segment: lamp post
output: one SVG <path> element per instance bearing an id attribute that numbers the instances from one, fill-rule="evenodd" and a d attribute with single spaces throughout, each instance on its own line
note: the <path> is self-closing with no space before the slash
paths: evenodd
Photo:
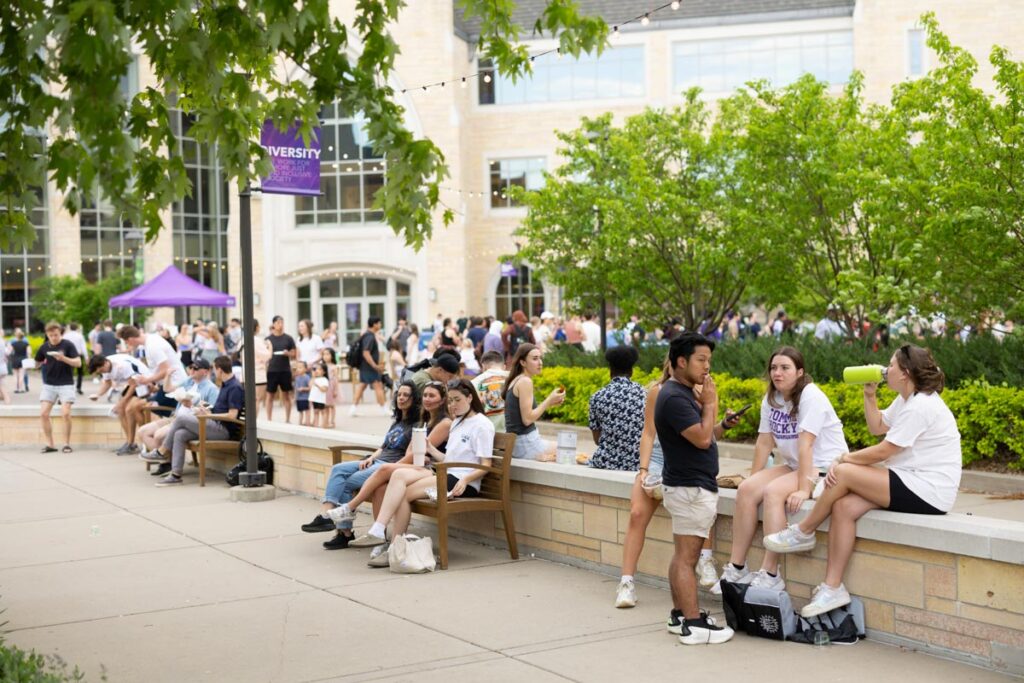
<path id="1" fill-rule="evenodd" d="M 251 216 L 251 187 L 247 185 L 239 194 L 240 202 L 240 243 L 242 294 L 244 397 L 246 422 L 245 437 L 246 471 L 239 474 L 239 483 L 246 488 L 263 486 L 266 482 L 266 473 L 258 470 L 257 435 L 258 408 L 256 404 L 255 387 L 254 321 Z"/>
<path id="2" fill-rule="evenodd" d="M 607 352 L 607 331 L 606 300 L 604 287 L 601 291 L 599 315 L 600 335 L 600 347 L 602 355 Z M 595 237 L 599 237 L 601 232 L 602 222 L 599 205 L 593 204 L 592 208 L 595 218 Z"/>

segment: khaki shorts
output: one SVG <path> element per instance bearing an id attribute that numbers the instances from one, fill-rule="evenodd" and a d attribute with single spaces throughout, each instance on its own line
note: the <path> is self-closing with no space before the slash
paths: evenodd
<path id="1" fill-rule="evenodd" d="M 708 538 L 717 516 L 718 494 L 698 487 L 681 487 L 663 486 L 663 504 L 672 517 L 672 531 L 674 535 Z"/>

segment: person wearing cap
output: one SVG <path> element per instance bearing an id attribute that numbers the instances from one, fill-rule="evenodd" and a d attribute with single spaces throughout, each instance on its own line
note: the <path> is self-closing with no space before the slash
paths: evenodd
<path id="1" fill-rule="evenodd" d="M 824 341 L 831 341 L 836 339 L 840 339 L 845 335 L 842 327 L 838 320 L 838 308 L 835 304 L 830 303 L 827 308 L 826 316 L 819 321 L 816 326 L 814 335 L 816 339 Z"/>
<path id="2" fill-rule="evenodd" d="M 435 357 L 427 361 L 427 366 L 420 369 L 412 375 L 411 380 L 415 384 L 418 396 L 422 396 L 423 389 L 430 381 L 438 381 L 446 384 L 459 376 L 460 370 L 459 358 L 455 355 L 445 352 L 439 352 Z"/>
<path id="3" fill-rule="evenodd" d="M 187 369 L 189 377 L 174 393 L 173 397 L 179 402 L 172 416 L 159 418 L 144 425 L 138 429 L 137 435 L 143 446 L 140 458 L 157 449 L 166 436 L 174 417 L 184 411 L 189 411 L 198 406 L 215 404 L 219 395 L 220 390 L 210 378 L 212 367 L 209 361 L 198 357 Z M 169 464 L 165 471 L 158 470 L 153 474 L 166 474 L 169 470 Z"/>

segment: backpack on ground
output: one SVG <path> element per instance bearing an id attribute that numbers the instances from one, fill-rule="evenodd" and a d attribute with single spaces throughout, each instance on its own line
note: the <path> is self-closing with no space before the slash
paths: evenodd
<path id="1" fill-rule="evenodd" d="M 731 583 L 723 579 L 720 584 L 722 589 L 723 605 L 728 625 L 736 631 L 742 631 L 751 635 L 776 640 L 785 640 L 798 632 L 798 618 L 792 606 L 791 598 L 786 591 L 776 591 L 762 588 L 752 587 L 748 584 Z"/>
<path id="2" fill-rule="evenodd" d="M 247 455 L 245 449 L 246 440 L 239 441 L 239 462 L 225 474 L 225 479 L 229 486 L 237 486 L 240 482 L 240 474 L 247 471 Z M 258 462 L 257 469 L 266 473 L 266 484 L 273 484 L 274 472 L 274 460 L 264 451 L 261 440 L 257 439 L 257 444 Z"/>
<path id="3" fill-rule="evenodd" d="M 860 598 L 852 597 L 850 604 L 808 619 L 802 617 L 798 618 L 797 632 L 788 638 L 794 642 L 809 644 L 813 644 L 816 632 L 823 631 L 828 633 L 830 642 L 834 644 L 853 644 L 866 636 L 864 606 Z"/>

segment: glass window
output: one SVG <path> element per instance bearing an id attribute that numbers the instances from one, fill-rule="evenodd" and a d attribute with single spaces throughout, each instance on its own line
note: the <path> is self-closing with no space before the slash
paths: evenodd
<path id="1" fill-rule="evenodd" d="M 846 84 L 853 68 L 852 31 L 845 30 L 826 32 L 679 42 L 673 45 L 673 80 L 675 89 L 680 92 L 692 87 L 698 87 L 707 92 L 727 92 L 740 87 L 752 80 L 768 80 L 776 87 L 790 84 L 805 73 L 813 74 L 816 78 L 831 84 Z"/>
<path id="2" fill-rule="evenodd" d="M 601 56 L 582 54 L 578 59 L 553 53 L 536 56 L 533 62 L 533 73 L 516 81 L 496 73 L 490 60 L 480 59 L 478 85 L 479 94 L 478 101 L 480 105 L 534 103 L 632 97 L 641 97 L 645 95 L 644 46 L 624 46 L 608 49 Z"/>
<path id="3" fill-rule="evenodd" d="M 504 320 L 511 316 L 513 311 L 522 310 L 528 317 L 539 316 L 544 309 L 544 288 L 542 283 L 534 278 L 531 269 L 525 265 L 521 265 L 516 268 L 515 274 L 501 277 L 495 291 L 495 315 L 499 320 Z"/>
<path id="4" fill-rule="evenodd" d="M 327 279 L 323 280 L 320 280 L 320 298 L 334 298 L 339 297 L 341 293 L 340 280 L 338 279 Z"/>
<path id="5" fill-rule="evenodd" d="M 41 188 L 35 192 L 40 201 L 38 209 L 32 211 L 30 217 L 35 227 L 35 241 L 31 247 L 17 251 L 0 251 L 0 325 L 9 335 L 16 326 L 28 333 L 42 332 L 44 322 L 36 318 L 32 305 L 39 279 L 50 274 L 47 199 L 45 191 Z M 4 207 L 0 201 L 0 211 Z"/>
<path id="6" fill-rule="evenodd" d="M 360 297 L 364 295 L 364 282 L 363 278 L 344 278 L 343 283 L 343 296 L 348 297 Z"/>
<path id="7" fill-rule="evenodd" d="M 912 29 L 907 32 L 907 66 L 908 76 L 914 78 L 924 75 L 925 70 L 924 65 L 925 33 L 923 29 Z"/>
<path id="8" fill-rule="evenodd" d="M 508 194 L 508 189 L 514 185 L 529 190 L 537 190 L 543 187 L 546 162 L 544 158 L 524 158 L 515 159 L 492 160 L 489 164 L 491 193 L 491 206 L 495 208 L 505 208 L 519 206 L 519 202 L 513 200 Z"/>

